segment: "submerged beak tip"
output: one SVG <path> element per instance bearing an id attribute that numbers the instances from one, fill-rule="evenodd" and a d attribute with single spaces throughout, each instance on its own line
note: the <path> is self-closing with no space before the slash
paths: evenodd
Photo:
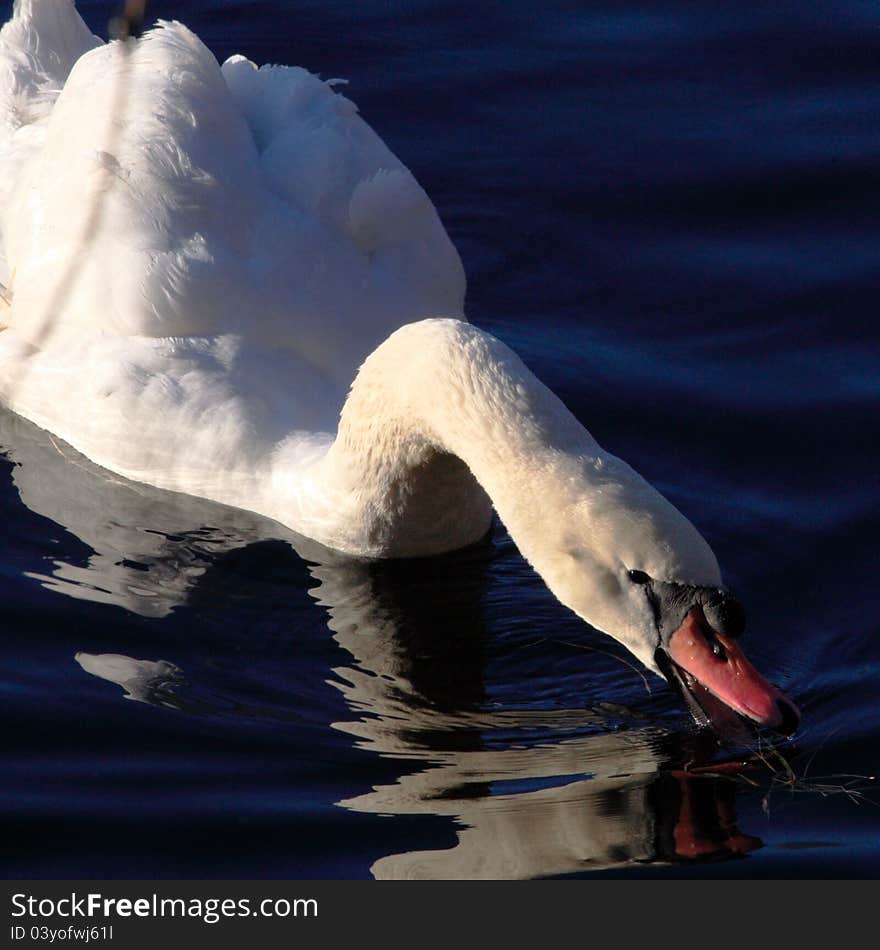
<path id="1" fill-rule="evenodd" d="M 798 730 L 801 720 L 801 713 L 797 706 L 790 700 L 780 693 L 775 702 L 778 719 L 771 728 L 785 736 L 791 736 Z"/>

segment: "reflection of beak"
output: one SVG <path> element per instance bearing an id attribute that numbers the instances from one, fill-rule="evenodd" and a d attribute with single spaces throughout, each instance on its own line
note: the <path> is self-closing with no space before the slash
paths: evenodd
<path id="1" fill-rule="evenodd" d="M 761 839 L 740 831 L 737 826 L 735 807 L 737 784 L 733 779 L 739 772 L 738 766 L 731 777 L 722 778 L 684 771 L 674 771 L 663 773 L 652 791 L 658 803 L 657 816 L 658 849 L 661 856 L 672 861 L 692 861 L 740 858 L 763 846 Z"/>
<path id="2" fill-rule="evenodd" d="M 713 725 L 730 723 L 730 709 L 752 722 L 789 736 L 798 728 L 800 714 L 796 706 L 777 688 L 768 682 L 752 665 L 734 639 L 718 632 L 709 625 L 701 606 L 697 605 L 690 609 L 679 626 L 658 650 L 657 661 L 668 680 L 682 692 L 689 707 L 697 719 L 708 719 Z"/>

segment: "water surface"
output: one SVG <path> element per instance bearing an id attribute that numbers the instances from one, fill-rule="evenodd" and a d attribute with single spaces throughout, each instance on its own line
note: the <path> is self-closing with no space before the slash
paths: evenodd
<path id="1" fill-rule="evenodd" d="M 339 558 L 252 515 L 134 485 L 103 472 L 29 424 L 0 412 L 0 593 L 3 605 L 4 873 L 11 877 L 531 877 L 575 874 L 774 877 L 877 876 L 880 865 L 880 813 L 873 784 L 880 733 L 877 434 L 880 357 L 875 311 L 880 281 L 880 12 L 874 4 L 566 3 L 171 3 L 150 3 L 153 16 L 178 17 L 197 31 L 221 59 L 234 52 L 349 79 L 346 92 L 426 188 L 466 262 L 469 318 L 509 342 L 609 449 L 630 461 L 702 529 L 750 612 L 746 646 L 754 661 L 802 707 L 805 722 L 797 738 L 764 766 L 706 774 L 693 768 L 730 757 L 706 747 L 671 691 L 558 604 L 520 557 L 501 526 L 476 549 L 431 561 L 376 565 Z M 105 35 L 108 4 L 79 3 L 93 30 Z"/>

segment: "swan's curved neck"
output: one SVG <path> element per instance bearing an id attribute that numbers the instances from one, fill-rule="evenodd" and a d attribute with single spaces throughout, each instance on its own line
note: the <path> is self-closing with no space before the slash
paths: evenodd
<path id="1" fill-rule="evenodd" d="M 476 541 L 488 529 L 493 505 L 521 552 L 560 601 L 600 629 L 624 643 L 650 667 L 657 639 L 646 635 L 652 624 L 646 598 L 634 596 L 628 570 L 646 571 L 652 578 L 718 586 L 721 578 L 713 552 L 689 521 L 624 462 L 605 452 L 560 401 L 500 341 L 462 321 L 435 319 L 407 325 L 390 336 L 363 364 L 344 407 L 336 440 L 309 474 L 310 493 L 301 509 L 311 512 L 307 533 L 338 549 L 367 556 L 407 556 L 440 553 Z"/>
<path id="2" fill-rule="evenodd" d="M 561 402 L 527 370 L 519 358 L 500 341 L 460 320 L 435 319 L 404 326 L 383 343 L 363 364 L 342 413 L 338 436 L 315 475 L 328 504 L 344 515 L 335 544 L 366 555 L 399 556 L 438 553 L 475 541 L 487 530 L 492 504 L 527 556 L 534 523 L 583 498 L 584 484 L 565 478 L 565 462 L 601 454 L 601 449 Z"/>
<path id="3" fill-rule="evenodd" d="M 440 553 L 474 542 L 488 530 L 493 505 L 514 541 L 557 598 L 591 623 L 621 640 L 650 666 L 643 644 L 644 604 L 631 605 L 627 569 L 643 570 L 655 578 L 717 585 L 721 578 L 713 552 L 689 521 L 624 462 L 605 452 L 575 418 L 504 343 L 462 321 L 437 319 L 406 325 L 391 336 L 362 364 L 342 413 L 337 439 L 308 475 L 312 492 L 301 509 L 311 512 L 307 532 L 334 548 L 366 556 L 397 557 Z"/>

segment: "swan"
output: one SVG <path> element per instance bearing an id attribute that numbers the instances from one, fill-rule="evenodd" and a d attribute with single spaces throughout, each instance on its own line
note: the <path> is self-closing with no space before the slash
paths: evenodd
<path id="1" fill-rule="evenodd" d="M 18 0 L 0 35 L 0 399 L 11 410 L 65 441 L 98 465 L 126 478 L 261 514 L 335 551 L 369 559 L 425 556 L 463 548 L 486 535 L 494 509 L 523 554 L 563 605 L 628 648 L 649 669 L 674 683 L 698 720 L 719 723 L 729 714 L 790 734 L 799 722 L 797 707 L 750 665 L 736 639 L 744 624 L 743 609 L 723 584 L 716 556 L 694 526 L 626 463 L 608 453 L 505 344 L 465 320 L 463 266 L 428 196 L 337 87 L 300 68 L 258 66 L 238 55 L 221 64 L 192 32 L 178 22 L 161 22 L 141 38 L 104 43 L 90 33 L 70 0 Z"/>

